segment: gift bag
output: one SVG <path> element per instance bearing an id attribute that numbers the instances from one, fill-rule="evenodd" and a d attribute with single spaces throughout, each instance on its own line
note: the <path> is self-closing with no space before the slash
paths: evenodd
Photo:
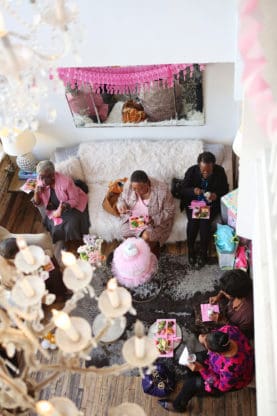
<path id="1" fill-rule="evenodd" d="M 245 246 L 238 246 L 236 253 L 235 262 L 235 269 L 240 269 L 246 271 L 247 271 L 248 267 L 248 262 L 246 248 Z"/>
<path id="2" fill-rule="evenodd" d="M 119 196 L 123 189 L 124 184 L 127 180 L 127 178 L 122 178 L 124 179 L 117 179 L 116 181 L 110 182 L 108 191 L 102 203 L 102 206 L 104 210 L 115 216 L 120 216 L 116 206 Z"/>
<path id="3" fill-rule="evenodd" d="M 155 370 L 150 374 L 145 373 L 142 379 L 142 386 L 144 393 L 154 396 L 159 397 L 164 397 L 170 394 L 174 390 L 175 386 L 175 379 L 174 375 L 170 372 L 164 364 L 158 363 Z"/>
<path id="4" fill-rule="evenodd" d="M 215 241 L 216 247 L 220 252 L 225 253 L 232 253 L 234 252 L 236 248 L 237 238 L 235 234 L 235 232 L 233 228 L 227 225 L 217 224 L 217 230 L 214 236 L 215 237 Z"/>

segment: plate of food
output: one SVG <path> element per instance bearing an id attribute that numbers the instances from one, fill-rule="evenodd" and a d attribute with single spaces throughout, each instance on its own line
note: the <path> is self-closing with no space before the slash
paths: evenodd
<path id="1" fill-rule="evenodd" d="M 165 357 L 171 357 L 173 356 L 174 348 L 174 341 L 172 338 L 162 337 L 158 337 L 156 338 L 155 339 L 155 343 L 158 350 L 160 354 L 160 356 Z"/>
<path id="2" fill-rule="evenodd" d="M 169 353 L 179 346 L 182 340 L 182 332 L 180 326 L 176 323 L 176 319 L 158 319 L 149 327 L 148 334 L 149 338 L 155 339 L 156 344 L 161 355 L 162 356 L 173 356 L 171 355 L 167 355 L 167 353 L 164 353 L 164 350 Z M 165 342 L 164 340 L 168 341 L 170 342 Z"/>
<path id="3" fill-rule="evenodd" d="M 147 224 L 147 218 L 143 216 L 131 216 L 129 219 L 129 223 L 130 229 L 139 229 L 144 228 Z"/>

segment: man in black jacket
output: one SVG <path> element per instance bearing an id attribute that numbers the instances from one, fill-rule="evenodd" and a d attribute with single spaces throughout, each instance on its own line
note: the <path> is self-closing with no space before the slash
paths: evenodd
<path id="1" fill-rule="evenodd" d="M 198 157 L 197 164 L 189 168 L 185 174 L 182 191 L 184 206 L 186 210 L 188 220 L 187 231 L 188 253 L 188 260 L 191 265 L 195 265 L 199 268 L 203 267 L 207 260 L 207 253 L 211 230 L 211 224 L 213 220 L 220 212 L 220 198 L 228 192 L 229 188 L 226 175 L 224 168 L 216 164 L 216 158 L 211 152 L 203 152 Z M 210 206 L 210 219 L 196 219 L 192 218 L 192 210 L 189 206 L 193 200 L 204 201 Z M 200 253 L 196 257 L 195 248 L 195 242 L 198 232 L 200 232 Z"/>

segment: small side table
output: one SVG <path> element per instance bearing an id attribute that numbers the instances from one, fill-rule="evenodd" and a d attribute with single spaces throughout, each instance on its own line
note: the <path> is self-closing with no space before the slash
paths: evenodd
<path id="1" fill-rule="evenodd" d="M 8 192 L 14 193 L 23 192 L 20 188 L 22 187 L 22 185 L 27 181 L 24 179 L 19 179 L 18 175 L 19 171 L 19 167 L 18 169 L 17 167 L 14 173 L 8 188 Z"/>

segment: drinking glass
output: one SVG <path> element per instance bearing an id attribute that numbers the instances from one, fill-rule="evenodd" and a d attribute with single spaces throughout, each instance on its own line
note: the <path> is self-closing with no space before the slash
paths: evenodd
<path id="1" fill-rule="evenodd" d="M 191 352 L 188 356 L 187 361 L 189 363 L 194 363 L 196 360 L 196 354 L 192 353 Z"/>

